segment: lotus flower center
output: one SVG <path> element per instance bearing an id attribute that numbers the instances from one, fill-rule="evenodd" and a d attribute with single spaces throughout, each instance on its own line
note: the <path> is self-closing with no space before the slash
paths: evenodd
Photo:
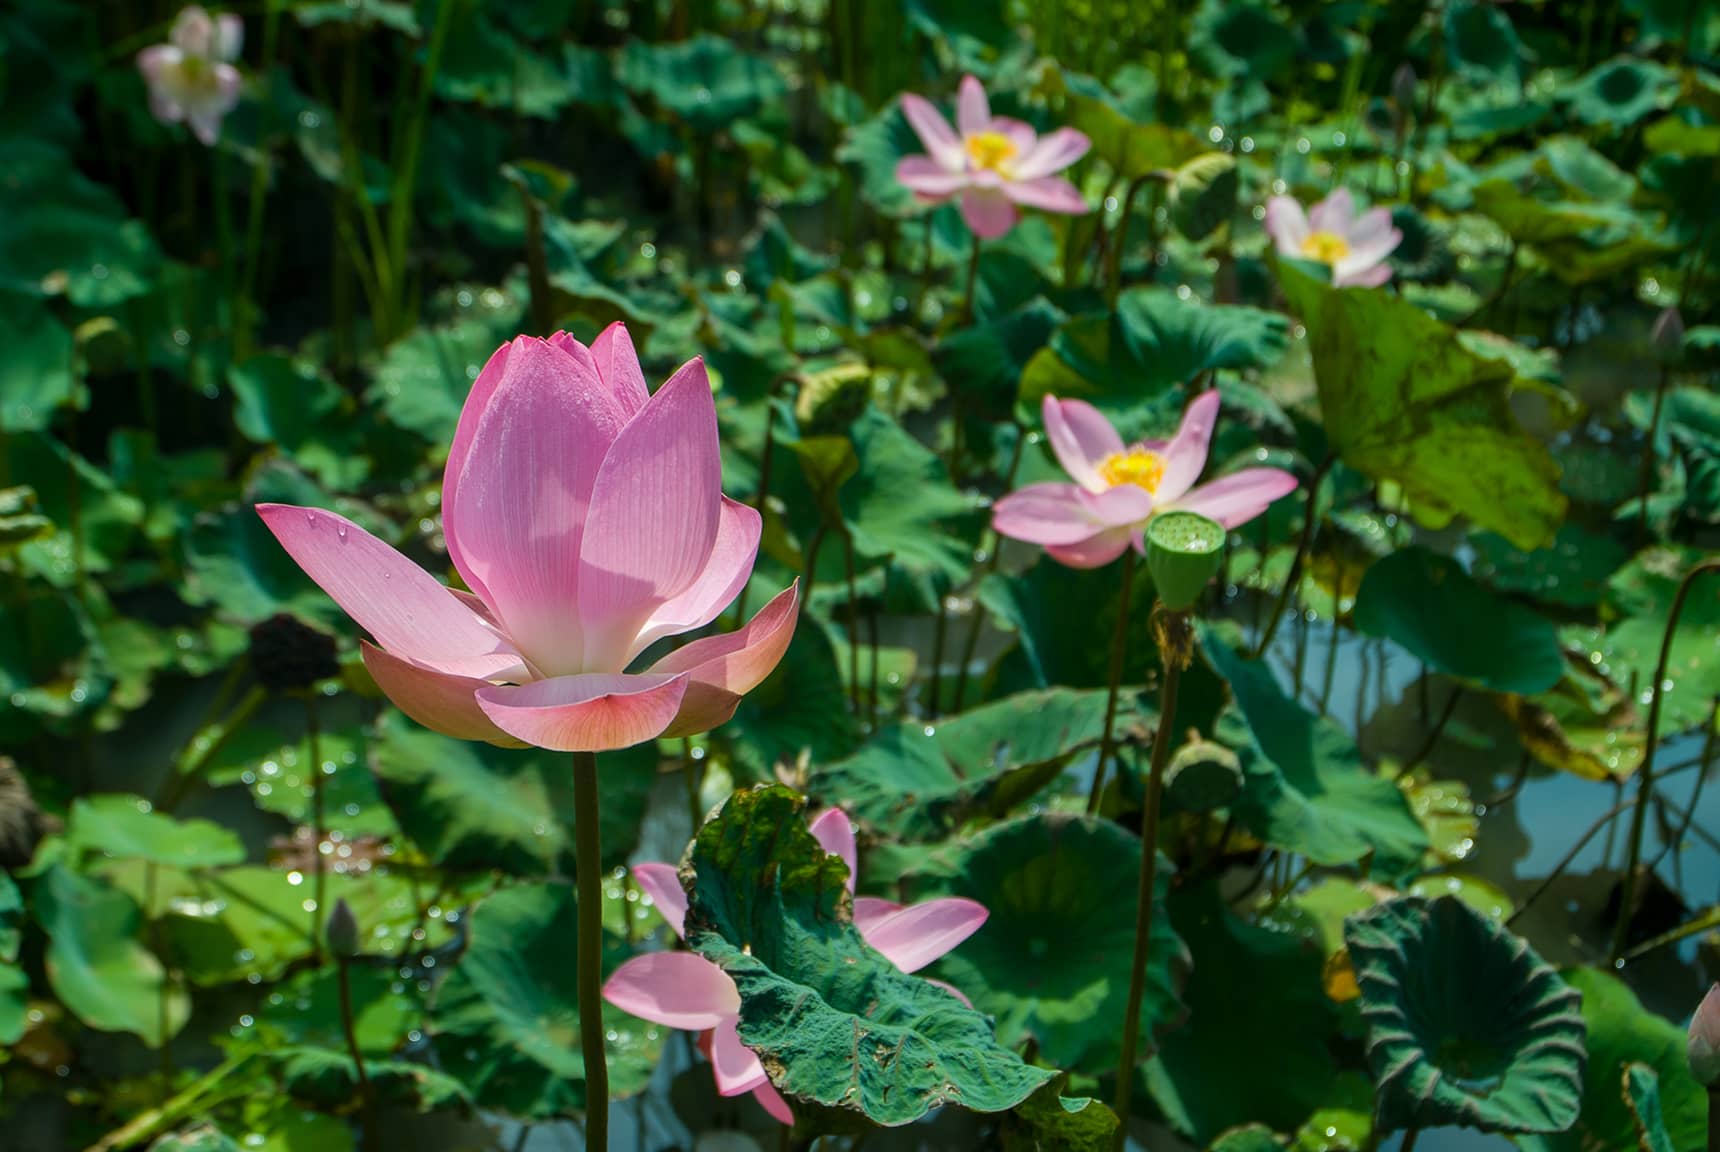
<path id="1" fill-rule="evenodd" d="M 1005 165 L 1016 157 L 1019 149 L 1010 138 L 1000 132 L 986 131 L 966 137 L 965 146 L 970 161 L 977 169 L 994 171 L 1003 174 Z"/>
<path id="2" fill-rule="evenodd" d="M 1163 477 L 1165 466 L 1163 458 L 1157 453 L 1140 448 L 1130 448 L 1124 452 L 1110 454 L 1099 464 L 1098 473 L 1109 488 L 1127 484 L 1135 485 L 1151 493 L 1155 492 Z"/>
<path id="3" fill-rule="evenodd" d="M 1351 250 L 1349 242 L 1343 237 L 1331 232 L 1323 231 L 1315 231 L 1304 240 L 1301 246 L 1302 254 L 1312 260 L 1329 265 L 1334 265 L 1349 255 Z"/>

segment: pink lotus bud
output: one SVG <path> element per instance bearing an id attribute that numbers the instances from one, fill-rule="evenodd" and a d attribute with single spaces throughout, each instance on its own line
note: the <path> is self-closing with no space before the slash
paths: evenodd
<path id="1" fill-rule="evenodd" d="M 1720 983 L 1715 983 L 1711 988 L 1695 1012 L 1688 1032 L 1687 1055 L 1691 1071 L 1698 1082 L 1711 1089 L 1720 1088 Z"/>

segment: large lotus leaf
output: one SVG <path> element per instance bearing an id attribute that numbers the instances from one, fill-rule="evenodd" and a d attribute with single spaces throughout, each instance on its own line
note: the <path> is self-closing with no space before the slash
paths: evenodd
<path id="1" fill-rule="evenodd" d="M 775 1086 L 797 1106 L 821 1107 L 888 1126 L 908 1124 L 943 1104 L 958 1104 L 983 1113 L 1011 1109 L 1053 1078 L 1052 1071 L 1031 1066 L 997 1043 L 987 1020 L 937 985 L 903 973 L 866 944 L 852 922 L 845 865 L 822 849 L 804 825 L 802 800 L 780 785 L 734 793 L 719 815 L 702 826 L 682 868 L 690 899 L 686 926 L 689 945 L 733 977 L 741 997 L 739 1037 L 758 1054 Z"/>
<path id="2" fill-rule="evenodd" d="M 1104 687 L 1108 681 L 1109 638 L 1113 633 L 1120 608 L 1122 573 L 1118 564 L 1098 569 L 1073 569 L 1042 555 L 1033 566 L 1018 575 L 991 574 L 981 586 L 980 601 L 1015 631 L 1018 646 L 1004 657 L 997 676 L 1003 689 L 1064 685 L 1083 688 Z M 1125 647 L 1123 683 L 1139 685 L 1158 664 L 1154 646 L 1139 642 Z M 1130 592 L 1131 615 L 1151 603 L 1152 585 L 1145 565 L 1137 565 Z"/>
<path id="3" fill-rule="evenodd" d="M 114 858 L 138 859 L 183 869 L 209 868 L 239 863 L 246 854 L 238 835 L 230 829 L 203 819 L 181 820 L 153 810 L 149 802 L 137 796 L 115 793 L 80 797 L 74 801 L 66 831 L 66 844 L 69 852 L 96 854 Z"/>
<path id="4" fill-rule="evenodd" d="M 7 459 L 8 485 L 27 485 L 34 489 L 41 514 L 53 522 L 57 532 L 29 540 L 18 550 L 26 571 L 63 588 L 73 586 L 80 579 L 71 526 L 75 515 L 82 533 L 82 574 L 100 574 L 112 570 L 136 541 L 145 510 L 137 499 L 119 490 L 111 475 L 46 433 L 26 432 L 8 435 L 0 451 Z"/>
<path id="5" fill-rule="evenodd" d="M 1411 501 L 1454 510 L 1527 550 L 1551 543 L 1564 515 L 1566 500 L 1557 488 L 1558 470 L 1544 445 L 1517 425 L 1507 400 L 1513 372 L 1508 364 L 1468 351 L 1454 331 L 1392 294 L 1357 288 L 1331 289 L 1285 266 L 1280 271 L 1285 293 L 1308 327 L 1321 408 L 1331 446 L 1347 464 L 1379 480 L 1397 481 Z"/>
<path id="6" fill-rule="evenodd" d="M 1503 1132 L 1559 1132 L 1571 1126 L 1578 1112 L 1585 1058 L 1581 997 L 1519 937 L 1455 897 L 1402 897 L 1348 918 L 1344 934 L 1361 992 L 1362 1013 L 1369 1026 L 1368 1055 L 1376 1083 L 1378 1124 L 1387 1129 L 1458 1125 Z"/>
<path id="7" fill-rule="evenodd" d="M 267 1054 L 288 1096 L 325 1112 L 338 1112 L 359 1103 L 361 1088 L 355 1064 L 344 1047 L 289 1046 L 270 1050 Z M 365 1063 L 365 1075 L 380 1106 L 407 1106 L 421 1112 L 472 1107 L 472 1095 L 458 1079 L 428 1064 L 400 1059 L 369 1057 Z"/>
<path id="8" fill-rule="evenodd" d="M 443 1067 L 469 1088 L 481 1106 L 531 1120 L 571 1116 L 585 1109 L 584 1065 L 577 1008 L 577 934 L 575 893 L 566 882 L 512 886 L 485 899 L 471 915 L 467 950 L 438 992 L 431 1015 Z M 629 1096 L 645 1089 L 665 1043 L 662 1031 L 606 1004 L 603 1012 L 610 1091 L 613 1097 Z M 606 974 L 627 957 L 626 942 L 606 931 L 602 962 Z"/>
<path id="9" fill-rule="evenodd" d="M 1282 691 L 1270 669 L 1260 661 L 1247 661 L 1230 649 L 1213 629 L 1203 630 L 1202 646 L 1210 662 L 1228 684 L 1247 728 L 1243 750 L 1245 789 L 1235 808 L 1242 822 L 1269 843 L 1299 853 L 1322 865 L 1348 864 L 1371 855 L 1374 869 L 1389 878 L 1416 868 L 1429 845 L 1428 834 L 1415 817 L 1403 792 L 1388 778 L 1380 776 L 1365 763 L 1353 740 L 1332 719 L 1315 716 Z"/>
<path id="10" fill-rule="evenodd" d="M 1188 384 L 1202 373 L 1224 369 L 1261 369 L 1277 361 L 1288 343 L 1288 323 L 1283 315 L 1243 306 L 1203 304 L 1181 299 L 1168 288 L 1137 288 L 1122 294 L 1114 311 L 1076 316 L 1053 333 L 1049 345 L 1034 355 L 1020 379 L 1019 405 L 1028 423 L 1037 426 L 1041 399 L 1048 394 L 1086 400 L 1118 416 L 1137 411 L 1142 403 L 1178 384 Z"/>
<path id="11" fill-rule="evenodd" d="M 839 162 L 855 165 L 858 169 L 861 198 L 874 209 L 889 216 L 907 216 L 924 210 L 911 191 L 897 181 L 895 175 L 896 165 L 905 157 L 924 153 L 924 147 L 900 110 L 899 102 L 892 101 L 870 119 L 851 128 L 835 156 Z"/>
<path id="12" fill-rule="evenodd" d="M 943 461 L 899 424 L 872 406 L 850 428 L 860 469 L 840 490 L 839 499 L 858 557 L 887 561 L 912 573 L 954 581 L 963 580 L 968 570 L 972 544 L 965 543 L 951 522 L 974 514 L 974 503 L 952 484 Z"/>
<path id="13" fill-rule="evenodd" d="M 737 778 L 754 781 L 770 779 L 777 764 L 794 762 L 805 752 L 817 763 L 834 761 L 852 752 L 858 741 L 858 725 L 851 713 L 836 650 L 827 631 L 808 618 L 799 626 L 781 663 L 764 682 L 743 698 L 733 718 L 713 735 L 733 751 Z"/>
<path id="14" fill-rule="evenodd" d="M 1456 70 L 1486 79 L 1509 80 L 1517 76 L 1522 47 L 1509 16 L 1501 8 L 1474 0 L 1455 0 L 1444 8 L 1443 28 L 1446 52 Z"/>
<path id="15" fill-rule="evenodd" d="M 935 972 L 996 1020 L 998 1039 L 1014 1048 L 1031 1039 L 1044 1059 L 1059 1067 L 1106 1068 L 1116 1064 L 1133 953 L 1134 921 L 1142 847 L 1140 838 L 1113 822 L 1057 812 L 1020 817 L 933 851 L 911 879 L 918 895 L 952 895 L 977 900 L 991 912 L 985 928 L 940 962 Z M 1147 989 L 1139 1012 L 1143 1037 L 1151 1038 L 1175 1027 L 1187 1014 L 1177 994 L 1188 973 L 1191 957 L 1164 910 L 1173 867 L 1162 858 L 1157 873 Z"/>
<path id="16" fill-rule="evenodd" d="M 416 433 L 436 445 L 449 442 L 464 402 L 483 365 L 499 346 L 519 331 L 526 301 L 512 290 L 473 287 L 454 290 L 452 314 L 439 326 L 424 324 L 389 346 L 377 368 L 372 394 L 391 423 Z"/>
<path id="17" fill-rule="evenodd" d="M 139 942 L 140 910 L 130 897 L 103 882 L 55 864 L 42 873 L 33 894 L 35 917 L 49 938 L 45 961 L 49 983 L 63 1004 L 83 1023 L 96 1030 L 134 1033 L 152 1048 L 158 1048 L 181 1028 L 190 1015 L 190 1003 L 182 987 L 164 985 L 167 978 L 160 960 Z"/>
<path id="18" fill-rule="evenodd" d="M 517 875 L 540 876 L 572 871 L 573 812 L 570 773 L 566 757 L 539 749 L 503 749 L 477 742 L 453 740 L 418 726 L 395 712 L 381 720 L 370 763 L 384 785 L 383 795 L 403 829 L 433 862 L 448 870 L 499 870 Z M 659 760 L 654 742 L 599 757 L 604 802 L 600 810 L 601 845 L 605 861 L 620 865 L 633 851 Z"/>
<path id="19" fill-rule="evenodd" d="M 1614 536 L 1597 533 L 1572 522 L 1561 526 L 1554 542 L 1546 548 L 1523 552 L 1495 533 L 1475 533 L 1468 540 L 1475 553 L 1474 575 L 1504 592 L 1523 593 L 1545 603 L 1574 608 L 1589 608 L 1601 599 L 1608 578 L 1628 559 L 1629 552 Z"/>
<path id="20" fill-rule="evenodd" d="M 1564 658 L 1552 623 L 1532 610 L 1497 595 L 1473 579 L 1457 561 L 1417 546 L 1396 552 L 1372 565 L 1364 576 L 1354 608 L 1355 625 L 1362 633 L 1391 639 L 1435 671 L 1503 693 L 1533 694 L 1551 689 L 1564 675 Z"/>
<path id="21" fill-rule="evenodd" d="M 856 754 L 817 770 L 812 788 L 822 798 L 841 805 L 852 814 L 897 839 L 929 839 L 954 828 L 966 814 L 978 808 L 1000 813 L 1031 796 L 1053 778 L 1075 752 L 1096 746 L 1102 734 L 1106 700 L 1104 691 L 1054 690 L 1022 693 L 978 707 L 934 726 L 909 722 L 878 733 Z M 1126 726 L 1134 710 L 1125 703 L 1118 724 Z"/>
<path id="22" fill-rule="evenodd" d="M 1572 117 L 1585 124 L 1604 127 L 1615 133 L 1629 127 L 1654 112 L 1666 108 L 1678 97 L 1679 83 L 1678 74 L 1653 61 L 1621 56 L 1598 66 L 1562 93 Z"/>
<path id="23" fill-rule="evenodd" d="M 1195 57 L 1215 74 L 1234 84 L 1258 84 L 1270 80 L 1296 53 L 1298 42 L 1295 28 L 1288 22 L 1286 13 L 1268 4 L 1253 0 L 1242 3 L 1229 3 L 1224 0 L 1203 0 L 1194 17 L 1190 45 Z"/>
<path id="24" fill-rule="evenodd" d="M 768 60 L 748 54 L 732 39 L 705 34 L 688 40 L 652 44 L 637 38 L 630 39 L 622 53 L 617 76 L 627 89 L 654 100 L 658 105 L 701 130 L 712 131 L 738 120 L 757 115 L 786 91 L 786 82 Z"/>
<path id="25" fill-rule="evenodd" d="M 63 153 L 45 151 L 29 158 L 31 163 L 10 162 L 7 181 L 0 189 L 0 288 L 49 296 L 63 295 L 78 308 L 106 309 L 150 292 L 163 267 L 162 254 L 144 223 L 128 218 L 126 208 L 114 191 L 83 176 Z M 19 146 L 10 141 L 9 154 Z"/>
<path id="26" fill-rule="evenodd" d="M 1173 891 L 1168 904 L 1173 925 L 1197 958 L 1182 996 L 1190 1012 L 1188 1024 L 1166 1036 L 1158 1054 L 1146 1067 L 1146 1085 L 1172 1126 L 1204 1144 L 1227 1129 L 1256 1121 L 1281 1131 L 1293 1131 L 1330 1096 L 1336 1071 L 1329 1043 L 1337 1021 L 1321 985 L 1321 953 L 1296 935 L 1251 923 L 1232 915 L 1213 882 Z"/>
<path id="27" fill-rule="evenodd" d="M 0 294 L 0 339 L 8 350 L 4 362 L 0 362 L 0 431 L 45 429 L 59 408 L 73 398 L 72 357 L 73 337 L 38 300 L 24 294 Z"/>
<path id="28" fill-rule="evenodd" d="M 448 99 L 472 102 L 484 107 L 506 109 L 515 115 L 551 119 L 577 96 L 573 78 L 559 56 L 547 55 L 525 45 L 495 25 L 481 5 L 461 5 L 457 8 L 435 80 L 437 92 Z"/>
<path id="29" fill-rule="evenodd" d="M 255 443 L 275 445 L 333 489 L 351 489 L 363 480 L 371 465 L 360 449 L 357 429 L 339 424 L 337 416 L 349 401 L 336 383 L 307 364 L 276 353 L 255 356 L 229 369 L 228 382 L 236 398 L 234 421 L 240 432 Z"/>
<path id="30" fill-rule="evenodd" d="M 1259 1124 L 1247 1124 L 1223 1132 L 1209 1145 L 1208 1152 L 1283 1152 L 1287 1142 L 1270 1128 Z"/>
<path id="31" fill-rule="evenodd" d="M 222 743 L 209 756 L 203 771 L 212 787 L 241 785 L 249 789 L 258 809 L 278 815 L 295 824 L 310 823 L 317 791 L 321 793 L 325 827 L 350 838 L 367 837 L 392 838 L 401 831 L 379 794 L 377 781 L 365 761 L 369 732 L 357 724 L 320 727 L 316 752 L 321 761 L 320 784 L 312 766 L 313 758 L 307 733 L 300 732 L 288 738 L 270 723 L 252 722 L 220 737 Z M 199 739 L 217 738 L 212 733 Z"/>
<path id="32" fill-rule="evenodd" d="M 1692 1077 L 1685 1054 L 1686 1036 L 1682 1028 L 1644 1008 L 1631 988 L 1613 976 L 1590 967 L 1565 970 L 1564 979 L 1581 994 L 1581 1012 L 1587 1028 L 1587 1070 L 1581 1082 L 1581 1113 L 1574 1125 L 1561 1133 L 1520 1137 L 1519 1144 L 1526 1152 L 1586 1152 L 1593 1149 L 1640 1149 L 1636 1117 L 1623 1089 L 1624 1078 L 1633 1065 L 1646 1065 L 1657 1074 L 1661 1116 L 1675 1149 L 1700 1149 L 1707 1134 L 1708 1104 L 1705 1091 Z"/>

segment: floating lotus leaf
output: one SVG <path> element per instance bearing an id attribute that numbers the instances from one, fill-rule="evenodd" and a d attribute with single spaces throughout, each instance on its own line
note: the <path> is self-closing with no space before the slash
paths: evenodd
<path id="1" fill-rule="evenodd" d="M 207 868 L 240 863 L 246 855 L 238 835 L 230 829 L 202 819 L 182 820 L 154 811 L 148 802 L 137 796 L 114 793 L 79 798 L 73 805 L 66 835 L 67 847 L 75 853 L 94 853 L 116 858 L 139 859 L 183 869 Z"/>
<path id="2" fill-rule="evenodd" d="M 1368 1057 L 1376 1080 L 1377 1125 L 1388 1130 L 1459 1125 L 1503 1132 L 1560 1132 L 1574 1124 L 1580 1108 L 1586 1055 L 1580 995 L 1521 939 L 1456 897 L 1403 897 L 1349 917 L 1344 933 L 1362 996 L 1362 1012 L 1369 1025 Z"/>
<path id="3" fill-rule="evenodd" d="M 825 852 L 804 825 L 802 798 L 775 784 L 735 793 L 717 816 L 703 824 L 682 868 L 689 895 L 687 943 L 731 975 L 741 995 L 739 1038 L 758 1054 L 771 1079 L 808 1123 L 823 1127 L 862 1118 L 888 1127 L 910 1123 L 936 1108 L 953 1103 L 984 1113 L 1012 1109 L 1054 1077 L 1052 1070 L 1033 1067 L 999 1044 L 986 1018 L 936 984 L 905 974 L 868 946 L 853 925 L 845 865 Z"/>
<path id="4" fill-rule="evenodd" d="M 1062 1096 L 1069 1080 L 1066 1074 L 1035 1092 L 1005 1118 L 1001 1133 L 1005 1152 L 1109 1152 L 1118 1124 L 1116 1114 L 1102 1102 L 1091 1098 Z"/>

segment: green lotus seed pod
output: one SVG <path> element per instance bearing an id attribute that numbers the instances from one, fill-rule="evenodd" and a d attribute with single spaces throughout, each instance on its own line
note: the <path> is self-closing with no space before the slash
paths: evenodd
<path id="1" fill-rule="evenodd" d="M 1243 778 L 1239 759 L 1229 748 L 1196 737 L 1177 750 L 1167 767 L 1164 783 L 1166 801 L 1174 810 L 1195 813 L 1209 812 L 1232 804 L 1242 792 Z"/>
<path id="2" fill-rule="evenodd" d="M 1693 1017 L 1688 1033 L 1687 1052 L 1689 1065 L 1696 1080 L 1701 1084 L 1712 1089 L 1720 1086 L 1720 982 L 1711 987 Z"/>
<path id="3" fill-rule="evenodd" d="M 1173 511 L 1153 518 L 1146 529 L 1147 561 L 1160 601 L 1167 610 L 1181 612 L 1192 607 L 1207 584 L 1219 570 L 1225 529 L 1216 522 L 1195 512 Z"/>

